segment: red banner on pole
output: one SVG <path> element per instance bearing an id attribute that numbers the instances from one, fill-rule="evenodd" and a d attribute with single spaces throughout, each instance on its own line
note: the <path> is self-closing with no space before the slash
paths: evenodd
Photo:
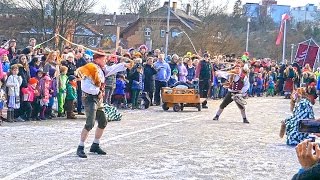
<path id="1" fill-rule="evenodd" d="M 299 44 L 297 51 L 296 58 L 295 56 L 296 63 L 297 61 L 300 66 L 304 66 L 304 62 L 306 58 L 308 49 L 308 45 L 304 44 Z"/>
<path id="2" fill-rule="evenodd" d="M 319 48 L 320 47 L 314 46 L 310 46 L 307 44 L 299 44 L 297 51 L 297 53 L 295 59 L 298 63 L 298 64 L 303 67 L 306 65 L 304 64 L 309 64 L 312 69 L 313 67 L 318 54 Z"/>
<path id="3" fill-rule="evenodd" d="M 284 28 L 284 22 L 290 19 L 290 16 L 287 14 L 283 14 L 282 17 L 280 28 L 279 33 L 276 40 L 276 45 L 280 45 L 281 44 L 282 36 L 283 38 Z"/>
<path id="4" fill-rule="evenodd" d="M 319 49 L 319 47 L 313 46 L 309 46 L 309 48 L 306 60 L 305 59 L 305 64 L 309 64 L 312 69 L 315 63 L 315 61 L 317 57 Z"/>

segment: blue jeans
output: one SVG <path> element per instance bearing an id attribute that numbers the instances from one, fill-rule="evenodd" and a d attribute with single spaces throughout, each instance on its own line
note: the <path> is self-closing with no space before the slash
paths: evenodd
<path id="1" fill-rule="evenodd" d="M 249 94 L 251 97 L 254 93 L 253 92 L 253 84 L 250 84 L 249 90 Z"/>

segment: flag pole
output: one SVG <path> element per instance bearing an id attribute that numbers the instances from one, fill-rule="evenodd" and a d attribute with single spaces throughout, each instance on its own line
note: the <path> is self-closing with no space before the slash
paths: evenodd
<path id="1" fill-rule="evenodd" d="M 282 61 L 283 65 L 285 63 L 285 59 L 286 47 L 286 35 L 287 31 L 286 33 L 287 29 L 286 31 L 287 27 L 287 22 L 286 24 L 287 20 L 284 20 L 284 30 L 283 45 L 283 50 Z"/>

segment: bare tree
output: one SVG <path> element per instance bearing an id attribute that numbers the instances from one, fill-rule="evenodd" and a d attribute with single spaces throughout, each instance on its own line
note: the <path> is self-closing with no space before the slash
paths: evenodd
<path id="1" fill-rule="evenodd" d="M 130 13 L 144 15 L 148 14 L 157 9 L 160 5 L 160 0 L 121 0 L 120 10 Z"/>
<path id="2" fill-rule="evenodd" d="M 101 13 L 105 15 L 106 14 L 108 14 L 109 10 L 106 4 L 105 3 L 102 7 L 101 5 L 101 10 L 100 8 Z"/>
<path id="3" fill-rule="evenodd" d="M 194 16 L 201 17 L 205 17 L 209 16 L 213 14 L 218 14 L 225 13 L 227 9 L 229 2 L 229 0 L 223 1 L 223 4 L 221 4 L 221 1 L 209 0 L 189 0 L 189 4 L 191 5 L 192 9 L 192 13 Z M 180 1 L 182 5 L 183 9 L 186 9 L 186 4 L 182 4 L 182 0 L 180 0 Z M 219 2 L 220 2 L 220 4 L 216 3 Z"/>
<path id="4" fill-rule="evenodd" d="M 242 5 L 242 1 L 241 0 L 237 0 L 234 5 L 233 10 L 233 16 L 237 16 L 239 17 L 243 14 L 242 10 L 243 11 Z"/>
<path id="5" fill-rule="evenodd" d="M 26 14 L 26 19 L 30 20 L 35 27 L 42 32 L 44 37 L 51 32 L 48 30 L 51 30 L 53 34 L 59 34 L 72 40 L 72 35 L 75 28 L 77 24 L 81 23 L 85 20 L 84 18 L 87 12 L 89 12 L 96 3 L 96 0 L 48 0 L 50 1 L 44 0 L 20 0 L 20 6 L 27 10 L 25 16 Z M 61 40 L 58 45 L 60 49 L 62 46 Z"/>

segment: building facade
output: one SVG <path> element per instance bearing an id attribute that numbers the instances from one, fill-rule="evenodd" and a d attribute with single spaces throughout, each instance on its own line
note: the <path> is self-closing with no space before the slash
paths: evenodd
<path id="1" fill-rule="evenodd" d="M 143 17 L 141 17 L 136 21 L 123 30 L 120 35 L 122 39 L 121 41 L 125 44 L 124 48 L 129 48 L 133 47 L 136 48 L 143 44 L 147 45 L 148 49 L 156 49 L 154 48 L 164 49 L 165 45 L 166 35 L 167 17 L 168 3 L 166 2 L 163 6 L 147 15 Z M 175 1 L 170 9 L 170 22 L 169 41 L 171 42 L 181 34 L 182 37 L 184 35 L 180 32 L 187 32 L 193 31 L 201 24 L 201 20 L 195 16 L 191 15 L 191 7 L 188 3 L 186 12 L 180 9 L 177 9 L 177 5 Z"/>
<path id="2" fill-rule="evenodd" d="M 267 12 L 268 16 L 271 17 L 276 24 L 280 24 L 282 19 L 282 15 L 285 14 L 289 14 L 290 12 L 290 6 L 286 5 L 277 5 L 273 4 L 268 7 Z"/>
<path id="3" fill-rule="evenodd" d="M 244 13 L 246 17 L 257 18 L 260 16 L 260 4 L 258 3 L 247 3 L 243 5 Z"/>
<path id="4" fill-rule="evenodd" d="M 292 22 L 295 26 L 298 23 L 304 23 L 311 22 L 315 21 L 317 17 L 317 13 L 320 13 L 320 10 L 319 12 L 318 7 L 313 4 L 307 4 L 306 6 L 300 7 L 293 7 L 291 10 L 290 15 L 291 13 Z"/>

